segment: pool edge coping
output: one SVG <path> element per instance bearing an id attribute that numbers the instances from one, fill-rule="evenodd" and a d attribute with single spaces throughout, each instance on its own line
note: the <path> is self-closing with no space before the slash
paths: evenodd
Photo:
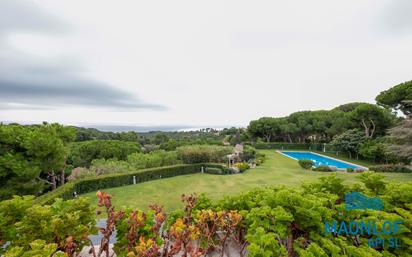
<path id="1" fill-rule="evenodd" d="M 302 152 L 313 153 L 313 154 L 328 158 L 338 161 L 355 166 L 368 170 L 369 170 L 369 168 L 364 166 L 353 163 L 339 159 L 332 157 L 324 155 L 311 151 L 307 151 L 301 150 L 303 151 L 295 150 L 297 151 L 292 150 L 292 151 L 283 150 L 283 151 L 290 152 Z M 295 160 L 298 161 L 300 161 L 297 159 L 292 157 L 285 154 L 281 151 L 280 150 L 276 150 L 276 152 L 280 153 L 282 155 Z M 345 169 L 337 169 L 340 170 L 347 170 Z"/>

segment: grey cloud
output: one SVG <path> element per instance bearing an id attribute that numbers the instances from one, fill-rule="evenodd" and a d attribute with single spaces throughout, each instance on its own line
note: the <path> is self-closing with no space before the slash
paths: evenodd
<path id="1" fill-rule="evenodd" d="M 2 0 L 0 3 L 0 35 L 7 32 L 24 31 L 24 30 L 33 32 L 62 32 L 62 30 L 67 29 L 69 26 L 58 19 L 47 13 L 42 10 L 35 1 L 11 0 Z"/>
<path id="2" fill-rule="evenodd" d="M 84 106 L 110 108 L 116 110 L 144 109 L 161 110 L 166 108 L 160 105 L 146 103 L 130 96 L 125 92 L 120 91 L 96 82 L 74 78 L 69 78 L 57 77 L 64 80 L 51 85 L 54 81 L 48 78 L 46 83 L 40 84 L 27 82 L 11 81 L 5 81 L 0 79 L 0 100 L 2 103 L 2 108 L 10 109 L 14 107 L 21 109 L 50 109 L 67 106 Z"/>
<path id="3" fill-rule="evenodd" d="M 0 109 L 54 109 L 67 106 L 80 107 L 94 107 L 122 111 L 129 111 L 138 109 L 161 110 L 166 109 L 163 105 L 147 103 L 135 97 L 131 94 L 101 82 L 86 78 L 80 75 L 81 70 L 68 60 L 45 61 L 20 52 L 8 45 L 5 39 L 9 33 L 25 31 L 50 34 L 65 31 L 69 26 L 45 12 L 33 1 L 9 0 L 0 0 Z"/>
<path id="4" fill-rule="evenodd" d="M 411 16 L 412 8 L 412 1 L 408 0 L 398 0 L 394 1 L 390 1 L 384 8 L 383 13 L 383 21 L 388 29 L 392 32 L 410 33 L 412 30 L 412 20 Z"/>

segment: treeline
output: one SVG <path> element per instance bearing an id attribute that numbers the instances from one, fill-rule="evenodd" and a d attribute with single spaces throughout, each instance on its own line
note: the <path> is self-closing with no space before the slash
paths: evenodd
<path id="1" fill-rule="evenodd" d="M 400 162 L 410 163 L 412 159 L 411 115 L 412 111 L 412 80 L 398 85 L 380 93 L 376 98 L 376 104 L 362 103 L 358 102 L 341 105 L 331 110 L 307 111 L 296 112 L 286 117 L 264 117 L 250 122 L 247 131 L 251 141 L 302 143 L 329 143 L 337 150 L 347 152 L 350 157 L 360 157 L 377 162 Z M 403 113 L 404 117 L 396 116 L 399 112 Z"/>
<path id="2" fill-rule="evenodd" d="M 181 142 L 168 151 L 158 149 L 161 145 L 151 149 L 143 147 L 136 141 L 108 140 L 95 139 L 86 141 L 76 142 L 77 129 L 73 127 L 44 123 L 43 124 L 26 126 L 17 124 L 0 124 L 0 200 L 8 199 L 13 195 L 26 195 L 30 194 L 39 195 L 63 185 L 67 179 L 73 180 L 88 177 L 116 173 L 123 173 L 148 168 L 159 167 L 184 163 L 217 162 L 226 162 L 225 156 L 233 152 L 232 147 L 203 144 L 195 145 L 196 140 Z M 254 157 L 254 150 L 245 152 L 250 153 L 244 156 L 247 160 Z"/>
<path id="3" fill-rule="evenodd" d="M 332 141 L 333 137 L 346 131 L 352 129 L 356 129 L 362 132 L 365 138 L 375 138 L 384 135 L 386 130 L 395 124 L 400 120 L 391 111 L 373 104 L 363 103 L 351 103 L 339 106 L 331 110 L 307 111 L 296 112 L 286 117 L 265 117 L 249 122 L 248 131 L 251 136 L 257 139 L 261 139 L 268 142 L 311 143 L 309 142 L 326 143 Z"/>
<path id="4" fill-rule="evenodd" d="M 213 162 L 223 160 L 224 155 L 232 152 L 231 148 L 225 148 L 222 144 L 222 136 L 216 131 L 212 129 L 205 129 L 200 131 L 182 132 L 152 132 L 141 135 L 135 132 L 104 132 L 94 129 L 81 128 L 56 124 L 43 123 L 34 125 L 6 124 L 0 124 L 0 200 L 8 198 L 15 194 L 21 195 L 28 194 L 41 194 L 65 184 L 68 177 L 72 178 L 111 173 L 133 171 L 144 168 L 158 167 L 183 163 L 194 163 L 206 160 Z M 82 168 L 73 171 L 77 166 Z M 220 158 L 211 157 L 216 155 Z M 178 154 L 176 149 L 180 149 Z"/>
<path id="5" fill-rule="evenodd" d="M 207 128 L 201 129 L 194 131 L 161 131 L 139 132 L 131 131 L 123 132 L 119 132 L 101 131 L 94 128 L 90 128 L 78 127 L 72 126 L 76 131 L 76 137 L 75 141 L 77 142 L 95 140 L 113 140 L 137 142 L 143 145 L 159 145 L 165 143 L 169 141 L 195 141 L 195 143 L 202 143 L 202 142 L 214 144 L 220 141 L 222 137 L 219 131 L 215 129 L 211 128 Z"/>

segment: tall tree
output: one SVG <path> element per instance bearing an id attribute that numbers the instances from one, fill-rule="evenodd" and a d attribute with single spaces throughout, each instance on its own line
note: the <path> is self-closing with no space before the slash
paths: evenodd
<path id="1" fill-rule="evenodd" d="M 61 139 L 63 144 L 65 148 L 64 156 L 65 162 L 64 160 L 64 165 L 60 170 L 60 174 L 58 177 L 59 182 L 60 180 L 60 185 L 64 185 L 65 183 L 65 169 L 67 165 L 67 160 L 69 152 L 68 148 L 68 144 L 75 141 L 76 137 L 76 130 L 74 127 L 66 126 L 61 125 L 57 123 L 50 124 L 44 123 L 45 128 L 46 127 L 48 126 L 50 131 L 48 132 L 54 134 Z M 50 175 L 51 176 L 57 176 L 53 170 Z"/>
<path id="2" fill-rule="evenodd" d="M 352 121 L 359 125 L 364 131 L 367 138 L 373 138 L 377 134 L 383 134 L 386 129 L 392 126 L 395 122 L 395 117 L 388 111 L 376 105 L 372 104 L 366 104 L 366 103 L 358 106 L 349 114 Z"/>
<path id="3" fill-rule="evenodd" d="M 290 123 L 286 117 L 283 122 L 280 125 L 280 127 L 281 133 L 285 135 L 289 143 L 293 143 L 293 139 L 292 139 L 299 131 L 299 129 L 295 123 L 291 122 Z"/>
<path id="4" fill-rule="evenodd" d="M 270 117 L 263 117 L 259 119 L 251 121 L 248 127 L 248 132 L 254 137 L 260 137 L 265 138 L 266 142 L 270 142 L 274 135 L 280 131 L 279 124 L 280 126 L 279 122 L 276 118 Z"/>
<path id="5" fill-rule="evenodd" d="M 401 110 L 404 114 L 410 118 L 412 118 L 412 80 L 407 82 L 397 85 L 387 90 L 380 93 L 376 98 L 377 104 L 378 104 L 386 108 L 390 108 L 394 110 Z"/>
<path id="6" fill-rule="evenodd" d="M 412 166 L 412 119 L 405 120 L 399 125 L 388 130 L 388 137 L 391 142 L 388 148 L 389 152 L 403 160 L 410 162 Z"/>
<path id="7" fill-rule="evenodd" d="M 158 133 L 158 135 L 157 133 L 153 139 L 153 143 L 157 145 L 159 145 L 168 141 L 169 139 L 169 137 L 164 133 Z"/>
<path id="8" fill-rule="evenodd" d="M 296 112 L 291 114 L 288 118 L 289 122 L 296 124 L 297 128 L 297 132 L 296 130 L 298 141 L 299 143 L 305 140 L 305 138 L 313 132 L 313 128 L 310 116 L 311 116 L 310 111 L 299 111 L 301 112 Z"/>
<path id="9" fill-rule="evenodd" d="M 0 194 L 0 198 L 7 198 L 14 194 L 33 194 L 45 188 L 44 183 L 51 184 L 54 189 L 56 184 L 52 177 L 48 176 L 53 172 L 62 169 L 64 165 L 66 154 L 67 153 L 62 139 L 60 138 L 55 125 L 43 124 L 44 125 L 32 126 L 10 125 L 0 125 L 0 181 L 1 187 Z M 49 177 L 51 181 L 46 180 Z"/>
<path id="10" fill-rule="evenodd" d="M 353 130 L 348 130 L 341 134 L 334 137 L 331 143 L 333 145 L 340 150 L 349 152 L 350 158 L 352 158 L 352 154 L 356 154 L 358 157 L 359 146 L 366 140 L 365 135 L 366 134 L 357 129 L 351 129 Z"/>

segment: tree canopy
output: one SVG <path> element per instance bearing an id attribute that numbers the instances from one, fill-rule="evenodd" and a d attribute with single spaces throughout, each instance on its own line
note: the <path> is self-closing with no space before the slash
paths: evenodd
<path id="1" fill-rule="evenodd" d="M 366 138 L 373 138 L 375 134 L 384 134 L 384 131 L 395 123 L 395 117 L 388 111 L 378 106 L 371 104 L 366 104 L 366 103 L 358 106 L 349 114 L 352 121 L 356 123 L 360 128 L 364 129 Z"/>
<path id="2" fill-rule="evenodd" d="M 45 188 L 45 183 L 55 171 L 61 171 L 64 167 L 67 155 L 65 144 L 74 139 L 74 130 L 57 124 L 45 124 L 33 126 L 11 125 L 0 125 L 0 183 L 2 186 L 0 192 L 0 198 L 6 198 L 14 194 L 33 194 Z"/>
<path id="3" fill-rule="evenodd" d="M 389 129 L 388 133 L 388 137 L 391 142 L 388 149 L 392 154 L 397 156 L 409 162 L 412 162 L 412 120 L 410 119 L 404 121 L 396 127 Z"/>
<path id="4" fill-rule="evenodd" d="M 390 108 L 394 110 L 400 110 L 407 116 L 412 116 L 412 80 L 400 84 L 393 87 L 380 93 L 376 98 L 377 103 L 382 106 L 386 108 Z"/>
<path id="5" fill-rule="evenodd" d="M 357 129 L 346 130 L 345 132 L 334 137 L 332 142 L 331 143 L 338 149 L 349 152 L 350 155 L 354 153 L 357 154 L 359 150 L 359 146 L 366 140 L 365 134 L 361 131 Z"/>
<path id="6" fill-rule="evenodd" d="M 136 142 L 131 142 L 115 140 L 92 140 L 88 141 L 73 143 L 70 147 L 70 155 L 67 161 L 75 167 L 83 166 L 81 167 L 89 167 L 91 163 L 94 159 L 106 159 L 115 158 L 119 160 L 126 160 L 127 156 L 133 153 L 140 152 L 141 149 L 139 144 Z"/>

